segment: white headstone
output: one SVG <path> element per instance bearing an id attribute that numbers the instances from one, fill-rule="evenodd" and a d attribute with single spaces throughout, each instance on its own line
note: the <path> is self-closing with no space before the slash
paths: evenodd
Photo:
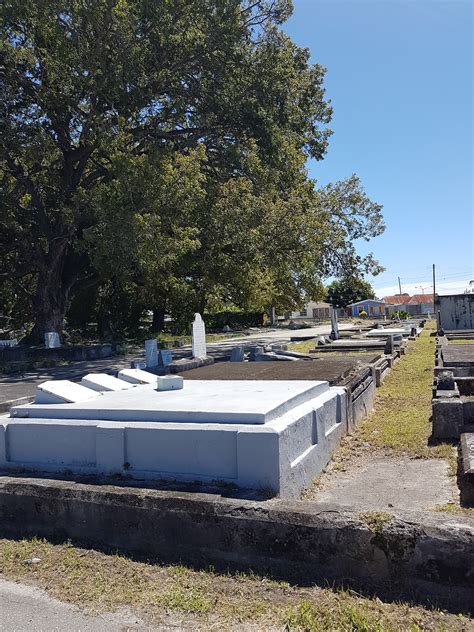
<path id="1" fill-rule="evenodd" d="M 150 368 L 158 366 L 158 354 L 157 339 L 150 339 L 145 341 L 145 352 L 146 366 Z"/>
<path id="2" fill-rule="evenodd" d="M 46 332 L 44 336 L 45 342 L 45 347 L 48 348 L 57 348 L 61 346 L 59 335 L 57 332 Z"/>
<path id="3" fill-rule="evenodd" d="M 207 356 L 206 343 L 205 325 L 200 314 L 196 312 L 195 319 L 192 325 L 192 354 L 194 358 L 204 358 Z"/>

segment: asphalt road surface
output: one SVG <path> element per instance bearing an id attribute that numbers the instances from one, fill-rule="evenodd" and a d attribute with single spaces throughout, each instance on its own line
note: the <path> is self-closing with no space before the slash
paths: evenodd
<path id="1" fill-rule="evenodd" d="M 91 616 L 81 612 L 78 608 L 51 598 L 43 591 L 33 587 L 5 580 L 0 578 L 0 632 L 148 632 L 153 632 L 157 629 L 148 626 L 131 613 Z"/>

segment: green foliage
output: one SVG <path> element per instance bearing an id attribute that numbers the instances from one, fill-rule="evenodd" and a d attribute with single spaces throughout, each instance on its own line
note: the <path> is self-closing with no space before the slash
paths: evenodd
<path id="1" fill-rule="evenodd" d="M 384 230 L 380 206 L 370 201 L 356 176 L 318 190 L 306 174 L 306 158 L 322 159 L 327 148 L 332 110 L 324 96 L 324 68 L 309 63 L 309 51 L 297 47 L 278 27 L 291 13 L 291 1 L 209 0 L 39 0 L 35 2 L 7 0 L 0 7 L 0 77 L 2 90 L 0 168 L 0 278 L 8 281 L 10 309 L 23 300 L 36 323 L 32 335 L 39 338 L 45 330 L 61 330 L 71 300 L 87 289 L 96 297 L 95 313 L 117 312 L 126 301 L 134 301 L 133 309 L 155 309 L 171 314 L 176 322 L 188 322 L 192 312 L 236 306 L 244 310 L 287 309 L 321 293 L 322 277 L 380 270 L 372 256 L 358 257 L 353 240 L 374 237 Z M 125 310 L 123 326 L 131 326 L 137 317 Z"/>
<path id="2" fill-rule="evenodd" d="M 343 307 L 367 299 L 375 299 L 375 293 L 370 283 L 361 278 L 352 276 L 348 276 L 332 282 L 327 288 L 327 301 L 335 308 Z"/>
<path id="3" fill-rule="evenodd" d="M 235 329 L 251 327 L 261 327 L 264 323 L 264 312 L 245 312 L 227 311 L 225 312 L 219 312 L 212 314 L 205 314 L 204 319 L 208 330 L 216 329 L 219 330 L 227 325 Z"/>
<path id="4" fill-rule="evenodd" d="M 399 310 L 393 314 L 393 317 L 401 320 L 405 320 L 409 318 L 409 314 L 407 311 L 403 310 Z"/>
<path id="5" fill-rule="evenodd" d="M 393 520 L 393 515 L 387 512 L 379 511 L 367 511 L 359 514 L 358 518 L 368 526 L 370 530 L 377 534 L 381 534 L 386 526 Z"/>

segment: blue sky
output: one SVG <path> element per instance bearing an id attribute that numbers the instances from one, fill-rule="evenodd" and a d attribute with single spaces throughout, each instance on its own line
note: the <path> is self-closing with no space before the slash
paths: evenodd
<path id="1" fill-rule="evenodd" d="M 309 161 L 309 174 L 321 184 L 344 178 L 355 172 L 360 177 L 369 196 L 383 205 L 387 229 L 383 235 L 360 247 L 361 254 L 372 251 L 386 269 L 384 273 L 370 280 L 380 295 L 397 291 L 397 276 L 401 277 L 403 291 L 414 293 L 430 292 L 432 263 L 437 265 L 437 282 L 440 293 L 462 292 L 474 274 L 473 217 L 473 97 L 473 3 L 469 0 L 294 0 L 294 13 L 284 28 L 297 44 L 310 49 L 312 61 L 327 67 L 326 90 L 334 108 L 334 116 L 330 126 L 334 131 L 326 158 L 323 162 Z"/>

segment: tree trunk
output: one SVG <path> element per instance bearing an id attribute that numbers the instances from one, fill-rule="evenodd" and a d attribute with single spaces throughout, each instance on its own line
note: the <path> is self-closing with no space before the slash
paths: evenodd
<path id="1" fill-rule="evenodd" d="M 47 332 L 57 332 L 61 336 L 63 332 L 65 315 L 67 307 L 67 302 L 68 296 L 64 291 L 62 285 L 55 285 L 51 283 L 49 279 L 44 279 L 41 273 L 38 279 L 38 287 L 33 302 L 33 307 L 35 319 L 35 323 L 31 332 L 27 337 L 26 341 L 33 344 L 42 344 L 44 341 L 44 334 Z"/>
<path id="2" fill-rule="evenodd" d="M 64 279 L 64 271 L 67 255 L 65 248 L 60 246 L 50 251 L 47 258 L 47 265 L 41 266 L 38 274 L 36 292 L 32 302 L 34 318 L 34 327 L 24 341 L 31 344 L 44 344 L 44 333 L 49 332 L 57 332 L 61 337 L 63 333 L 65 316 L 68 306 L 68 302 L 72 281 Z"/>
<path id="3" fill-rule="evenodd" d="M 150 331 L 153 333 L 159 333 L 163 331 L 165 323 L 165 310 L 162 308 L 154 308 L 153 311 L 153 317 L 151 326 Z"/>

